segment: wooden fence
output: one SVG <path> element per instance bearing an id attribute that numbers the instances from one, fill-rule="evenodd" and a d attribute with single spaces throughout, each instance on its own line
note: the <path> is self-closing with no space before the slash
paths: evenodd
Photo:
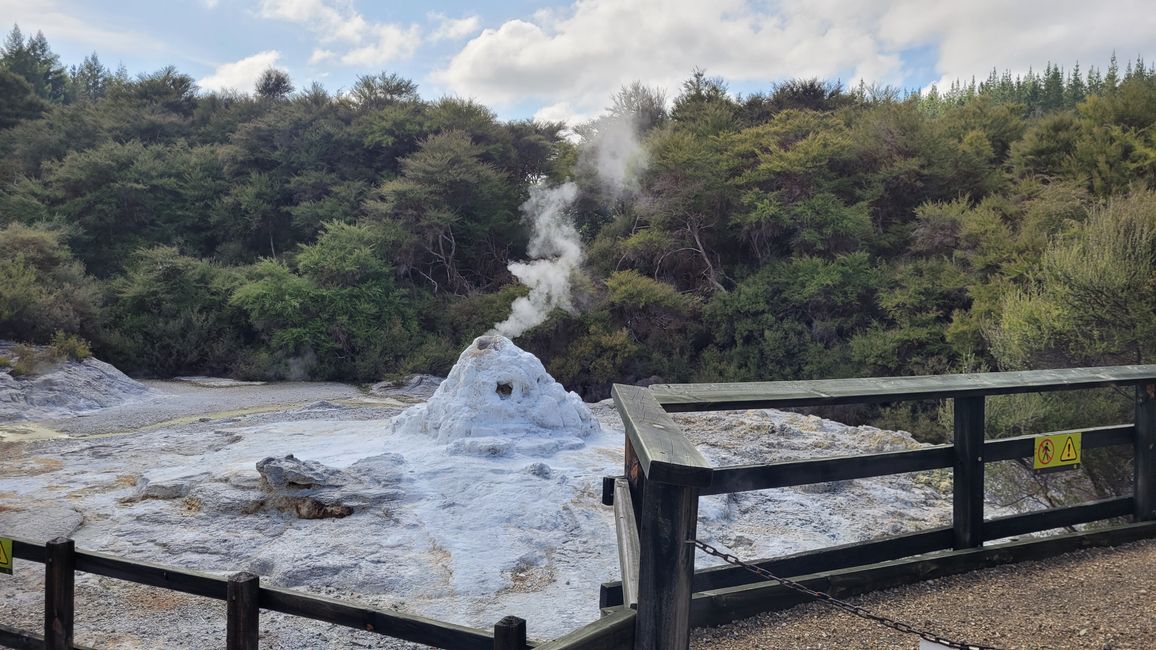
<path id="1" fill-rule="evenodd" d="M 624 481 L 606 480 L 603 500 L 616 506 L 620 548 L 637 538 L 638 549 L 619 550 L 623 558 L 638 557 L 635 567 L 623 562 L 623 581 L 603 585 L 602 607 L 636 606 L 634 649 L 673 650 L 688 648 L 691 625 L 713 625 L 802 602 L 806 597 L 782 586 L 762 582 L 740 567 L 724 566 L 695 571 L 693 546 L 684 541 L 695 538 L 699 496 L 949 468 L 953 471 L 953 526 L 868 541 L 756 562 L 769 571 L 839 597 L 1021 559 L 1036 559 L 1088 546 L 1109 545 L 1156 535 L 1156 365 L 936 376 L 728 384 L 655 385 L 647 389 L 616 384 L 612 393 L 626 430 Z M 1135 418 L 1132 424 L 1081 429 L 1084 450 L 1127 445 L 1134 453 L 1133 495 L 1018 515 L 984 519 L 984 464 L 1034 456 L 1034 436 L 985 440 L 985 397 L 992 395 L 1105 387 L 1135 386 Z M 954 443 L 906 451 L 712 468 L 669 415 L 678 412 L 893 402 L 925 399 L 954 401 Z M 1120 517 L 1131 517 L 1132 523 L 1085 532 L 987 545 L 983 543 L 1024 534 Z"/>
<path id="2" fill-rule="evenodd" d="M 626 430 L 624 476 L 604 481 L 603 501 L 614 506 L 623 581 L 603 585 L 600 600 L 603 618 L 558 639 L 537 645 L 527 642 L 525 620 L 506 616 L 489 631 L 396 612 L 373 609 L 280 588 L 262 587 L 257 576 L 242 572 L 227 578 L 77 550 L 70 539 L 57 539 L 41 545 L 15 539 L 14 557 L 46 565 L 44 637 L 0 626 L 0 645 L 18 648 L 73 648 L 74 572 L 86 572 L 226 602 L 226 648 L 252 650 L 257 647 L 260 610 L 269 610 L 377 633 L 438 648 L 524 650 L 686 649 L 691 625 L 713 625 L 802 602 L 806 597 L 779 585 L 756 581 L 742 568 L 728 566 L 694 570 L 694 547 L 686 542 L 695 538 L 699 496 L 792 486 L 944 468 L 953 469 L 953 525 L 760 561 L 760 567 L 839 597 L 1023 559 L 1037 559 L 1085 547 L 1114 544 L 1156 536 L 1156 365 L 943 376 L 733 384 L 658 385 L 648 389 L 616 384 L 612 393 Z M 985 440 L 984 401 L 987 395 L 1079 389 L 1106 386 L 1135 386 L 1135 422 L 1081 430 L 1084 450 L 1128 445 L 1134 453 L 1133 495 L 1013 516 L 985 519 L 983 512 L 984 464 L 1029 457 L 1034 453 L 1033 436 Z M 954 443 L 908 451 L 713 468 L 671 419 L 670 412 L 891 402 L 917 399 L 954 400 Z M 1010 536 L 1126 516 L 1134 521 L 1093 531 L 984 545 Z"/>

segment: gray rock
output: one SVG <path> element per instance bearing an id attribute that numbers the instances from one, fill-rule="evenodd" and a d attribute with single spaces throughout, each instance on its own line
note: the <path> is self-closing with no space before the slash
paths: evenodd
<path id="1" fill-rule="evenodd" d="M 552 474 L 552 469 L 545 463 L 538 462 L 529 465 L 524 469 L 527 473 L 538 478 L 547 479 L 551 478 Z"/>
<path id="2" fill-rule="evenodd" d="M 295 489 L 344 485 L 349 478 L 341 471 L 324 465 L 315 461 L 304 461 L 297 459 L 291 454 L 282 458 L 268 457 L 256 463 L 257 470 L 271 489 Z"/>
<path id="3" fill-rule="evenodd" d="M 417 402 L 429 399 L 441 384 L 444 378 L 423 374 L 415 374 L 403 380 L 397 381 L 385 381 L 377 383 L 370 387 L 369 392 L 374 395 Z"/>
<path id="4" fill-rule="evenodd" d="M 63 362 L 44 369 L 41 374 L 27 377 L 13 377 L 7 372 L 0 372 L 0 422 L 53 417 L 68 417 L 120 404 L 132 399 L 152 396 L 152 390 L 131 379 L 109 364 L 92 358 L 81 361 Z M 10 358 L 17 357 L 11 344 L 0 342 L 0 354 Z"/>
<path id="5" fill-rule="evenodd" d="M 137 491 L 132 500 L 156 499 L 165 500 L 183 498 L 189 494 L 193 484 L 192 480 L 181 480 L 164 483 L 152 483 L 146 478 L 141 478 L 137 485 Z"/>
<path id="6" fill-rule="evenodd" d="M 34 543 L 43 543 L 59 537 L 69 537 L 80 528 L 84 521 L 83 515 L 75 509 L 29 502 L 27 510 L 8 510 L 0 512 L 0 530 L 5 535 L 23 538 Z"/>
<path id="7" fill-rule="evenodd" d="M 400 480 L 399 468 L 405 463 L 404 458 L 396 454 L 384 454 L 360 460 L 345 471 L 329 467 L 315 461 L 303 461 L 291 455 L 281 458 L 266 458 L 256 464 L 261 477 L 264 496 L 259 508 L 279 510 L 304 519 L 339 518 L 401 498 L 404 494 L 398 487 Z"/>

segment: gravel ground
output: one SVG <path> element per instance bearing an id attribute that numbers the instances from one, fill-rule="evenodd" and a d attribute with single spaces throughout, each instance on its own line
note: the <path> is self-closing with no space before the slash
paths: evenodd
<path id="1" fill-rule="evenodd" d="M 1114 548 L 1084 550 L 1044 561 L 1004 566 L 873 593 L 850 599 L 853 603 L 950 638 L 1012 650 L 1065 650 L 1069 649 L 1134 650 L 1156 648 L 1156 540 L 1148 540 Z M 816 602 L 693 633 L 692 648 L 703 650 L 771 649 L 780 650 L 819 649 L 877 649 L 916 648 L 919 640 Z"/>

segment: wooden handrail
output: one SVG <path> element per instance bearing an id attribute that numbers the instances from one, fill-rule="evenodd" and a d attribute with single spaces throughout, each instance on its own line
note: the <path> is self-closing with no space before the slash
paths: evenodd
<path id="1" fill-rule="evenodd" d="M 920 376 L 739 383 L 658 384 L 648 387 L 655 399 L 668 412 L 702 411 L 887 402 L 1079 389 L 1118 385 L 1133 385 L 1156 381 L 1156 364 L 1104 367 Z"/>

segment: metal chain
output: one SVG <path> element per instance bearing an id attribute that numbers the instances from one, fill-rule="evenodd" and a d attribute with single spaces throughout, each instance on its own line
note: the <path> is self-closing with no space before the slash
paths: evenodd
<path id="1" fill-rule="evenodd" d="M 866 609 L 822 592 L 817 591 L 789 579 L 779 577 L 760 567 L 748 563 L 731 554 L 725 553 L 710 545 L 696 539 L 686 541 L 708 554 L 720 558 L 726 562 L 746 569 L 766 579 L 775 581 L 782 585 L 810 596 L 833 607 L 872 621 L 900 632 L 914 634 L 925 640 L 944 646 L 961 650 L 1000 650 L 995 647 L 952 640 L 915 627 L 907 623 L 874 613 Z"/>

